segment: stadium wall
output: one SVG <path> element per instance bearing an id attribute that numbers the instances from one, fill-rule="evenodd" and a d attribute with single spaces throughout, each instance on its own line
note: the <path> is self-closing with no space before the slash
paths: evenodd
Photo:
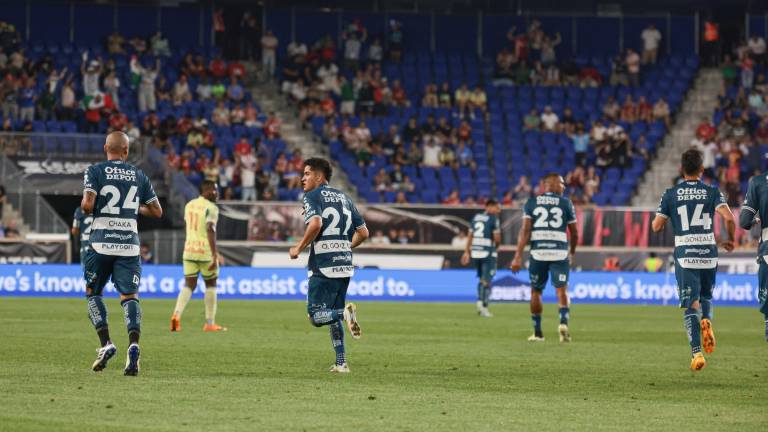
<path id="1" fill-rule="evenodd" d="M 475 302 L 477 280 L 473 271 L 465 270 L 422 271 L 416 270 L 383 270 L 364 269 L 357 271 L 349 287 L 349 299 L 354 300 L 421 302 Z M 670 273 L 630 273 L 572 272 L 569 290 L 573 303 L 677 305 L 678 300 L 674 276 Z M 218 282 L 218 295 L 220 299 L 261 300 L 306 300 L 307 275 L 305 270 L 280 268 L 260 269 L 244 267 L 223 267 Z M 76 265 L 2 265 L 0 269 L 0 296 L 29 297 L 83 297 L 86 291 L 81 268 Z M 181 266 L 148 265 L 143 268 L 140 290 L 142 298 L 174 299 L 185 281 Z M 757 306 L 757 276 L 719 274 L 713 298 L 718 306 Z M 527 271 L 514 274 L 508 271 L 500 271 L 493 282 L 492 301 L 528 301 L 529 292 Z M 556 302 L 554 290 L 548 288 L 544 293 L 544 302 Z M 115 296 L 115 289 L 110 283 L 105 292 Z M 202 297 L 204 290 L 196 290 L 195 296 Z"/>

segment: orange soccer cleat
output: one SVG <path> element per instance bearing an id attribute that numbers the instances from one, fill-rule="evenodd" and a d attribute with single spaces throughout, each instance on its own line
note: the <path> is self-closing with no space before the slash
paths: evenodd
<path id="1" fill-rule="evenodd" d="M 702 353 L 698 352 L 694 356 L 691 361 L 691 365 L 690 367 L 692 371 L 698 371 L 702 369 L 706 366 L 706 361 Z"/>
<path id="2" fill-rule="evenodd" d="M 170 329 L 171 332 L 177 332 L 181 331 L 180 321 L 180 317 L 178 315 L 174 314 L 173 314 L 171 318 Z"/>
<path id="3" fill-rule="evenodd" d="M 203 328 L 204 333 L 205 332 L 216 332 L 227 331 L 227 328 L 219 325 L 217 324 L 205 324 Z"/>
<path id="4" fill-rule="evenodd" d="M 714 351 L 716 344 L 714 333 L 712 328 L 712 324 L 710 320 L 705 318 L 701 320 L 701 327 L 702 345 L 705 353 L 710 354 Z"/>

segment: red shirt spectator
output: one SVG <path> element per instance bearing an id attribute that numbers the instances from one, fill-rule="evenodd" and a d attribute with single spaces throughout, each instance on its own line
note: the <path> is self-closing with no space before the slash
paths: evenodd
<path id="1" fill-rule="evenodd" d="M 696 128 L 696 136 L 700 138 L 700 139 L 704 141 L 708 141 L 714 138 L 717 132 L 717 131 L 713 124 L 709 120 L 705 118 L 700 125 Z"/>
<path id="2" fill-rule="evenodd" d="M 179 135 L 187 135 L 192 127 L 192 119 L 188 116 L 182 116 L 178 121 L 176 127 Z"/>
<path id="3" fill-rule="evenodd" d="M 275 117 L 274 113 L 272 113 L 265 123 L 264 126 L 264 131 L 265 135 L 269 138 L 280 137 L 280 128 L 281 124 L 280 120 Z"/>
<path id="4" fill-rule="evenodd" d="M 637 108 L 638 119 L 642 121 L 651 121 L 652 117 L 652 106 L 644 97 L 640 97 L 638 101 Z"/>
<path id="5" fill-rule="evenodd" d="M 454 190 L 451 194 L 446 197 L 442 202 L 442 204 L 449 205 L 457 205 L 461 203 L 458 191 Z"/>
<path id="6" fill-rule="evenodd" d="M 392 92 L 392 98 L 396 105 L 400 106 L 404 106 L 408 105 L 408 100 L 404 89 L 397 80 L 393 83 Z"/>
<path id="7" fill-rule="evenodd" d="M 123 131 L 128 123 L 128 119 L 126 115 L 116 110 L 109 118 L 109 125 L 112 130 L 117 131 Z"/>
<path id="8" fill-rule="evenodd" d="M 209 68 L 213 76 L 217 78 L 222 78 L 226 76 L 227 72 L 227 68 L 226 64 L 222 59 L 217 57 L 210 62 Z"/>
<path id="9" fill-rule="evenodd" d="M 252 148 L 251 144 L 248 142 L 247 138 L 243 137 L 234 147 L 234 152 L 235 154 L 244 155 L 248 154 L 251 152 Z"/>
<path id="10" fill-rule="evenodd" d="M 230 76 L 241 77 L 245 76 L 246 71 L 244 65 L 238 61 L 234 61 L 228 64 L 228 75 Z"/>
<path id="11" fill-rule="evenodd" d="M 599 73 L 597 69 L 592 66 L 586 66 L 580 73 L 580 81 L 590 80 L 595 82 L 598 84 L 602 83 L 602 78 Z"/>
<path id="12" fill-rule="evenodd" d="M 170 150 L 167 157 L 167 162 L 170 167 L 172 168 L 179 169 L 181 164 L 181 159 L 177 153 L 173 150 Z"/>
<path id="13" fill-rule="evenodd" d="M 329 96 L 331 95 L 327 95 L 320 103 L 320 107 L 326 116 L 333 114 L 335 111 L 335 104 L 334 100 Z"/>

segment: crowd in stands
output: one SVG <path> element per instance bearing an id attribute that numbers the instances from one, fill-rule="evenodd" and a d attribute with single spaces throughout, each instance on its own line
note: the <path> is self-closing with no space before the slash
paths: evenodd
<path id="1" fill-rule="evenodd" d="M 742 41 L 733 52 L 725 55 L 720 65 L 724 83 L 718 96 L 718 106 L 713 117 L 705 116 L 696 128 L 695 136 L 691 144 L 701 150 L 704 156 L 705 178 L 709 181 L 720 186 L 725 193 L 730 205 L 738 207 L 743 199 L 749 177 L 764 172 L 768 167 L 768 85 L 766 78 L 766 42 L 762 36 L 754 34 L 747 40 Z"/>

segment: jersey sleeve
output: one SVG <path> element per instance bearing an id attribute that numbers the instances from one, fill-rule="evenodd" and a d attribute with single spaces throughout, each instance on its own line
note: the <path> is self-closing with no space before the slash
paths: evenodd
<path id="1" fill-rule="evenodd" d="M 494 222 L 492 230 L 493 233 L 500 233 L 501 229 L 500 228 L 500 219 L 501 218 L 498 217 L 494 218 Z"/>
<path id="2" fill-rule="evenodd" d="M 714 208 L 717 209 L 723 206 L 728 206 L 725 196 L 722 191 L 716 188 L 712 188 L 715 189 L 713 192 Z M 751 185 L 751 180 L 750 183 Z"/>
<path id="3" fill-rule="evenodd" d="M 303 198 L 304 220 L 307 225 L 311 219 L 315 217 L 321 217 L 321 207 L 320 203 L 315 194 L 305 194 Z"/>
<path id="4" fill-rule="evenodd" d="M 741 208 L 754 214 L 756 214 L 760 204 L 757 199 L 756 182 L 756 177 L 752 177 L 749 181 L 747 190 L 744 201 Z"/>
<path id="5" fill-rule="evenodd" d="M 566 210 L 565 214 L 567 223 L 568 225 L 573 224 L 577 222 L 576 213 L 576 211 L 573 202 L 570 200 L 566 200 Z"/>
<path id="6" fill-rule="evenodd" d="M 533 217 L 533 202 L 534 198 L 530 198 L 532 199 L 527 200 L 523 208 L 523 218 L 526 219 L 524 218 L 532 219 Z"/>
<path id="7" fill-rule="evenodd" d="M 140 180 L 140 200 L 145 204 L 149 204 L 154 201 L 158 199 L 153 187 L 148 177 L 141 171 Z"/>
<path id="8" fill-rule="evenodd" d="M 667 191 L 662 196 L 658 207 L 656 213 L 659 216 L 669 219 L 671 215 L 670 206 Z"/>
<path id="9" fill-rule="evenodd" d="M 99 187 L 99 177 L 96 168 L 92 165 L 86 170 L 84 174 L 83 185 L 83 190 L 95 193 L 98 193 Z"/>
<path id="10" fill-rule="evenodd" d="M 219 211 L 217 206 L 215 205 L 210 205 L 206 211 L 206 222 L 214 225 L 214 228 L 217 224 L 219 215 Z"/>

